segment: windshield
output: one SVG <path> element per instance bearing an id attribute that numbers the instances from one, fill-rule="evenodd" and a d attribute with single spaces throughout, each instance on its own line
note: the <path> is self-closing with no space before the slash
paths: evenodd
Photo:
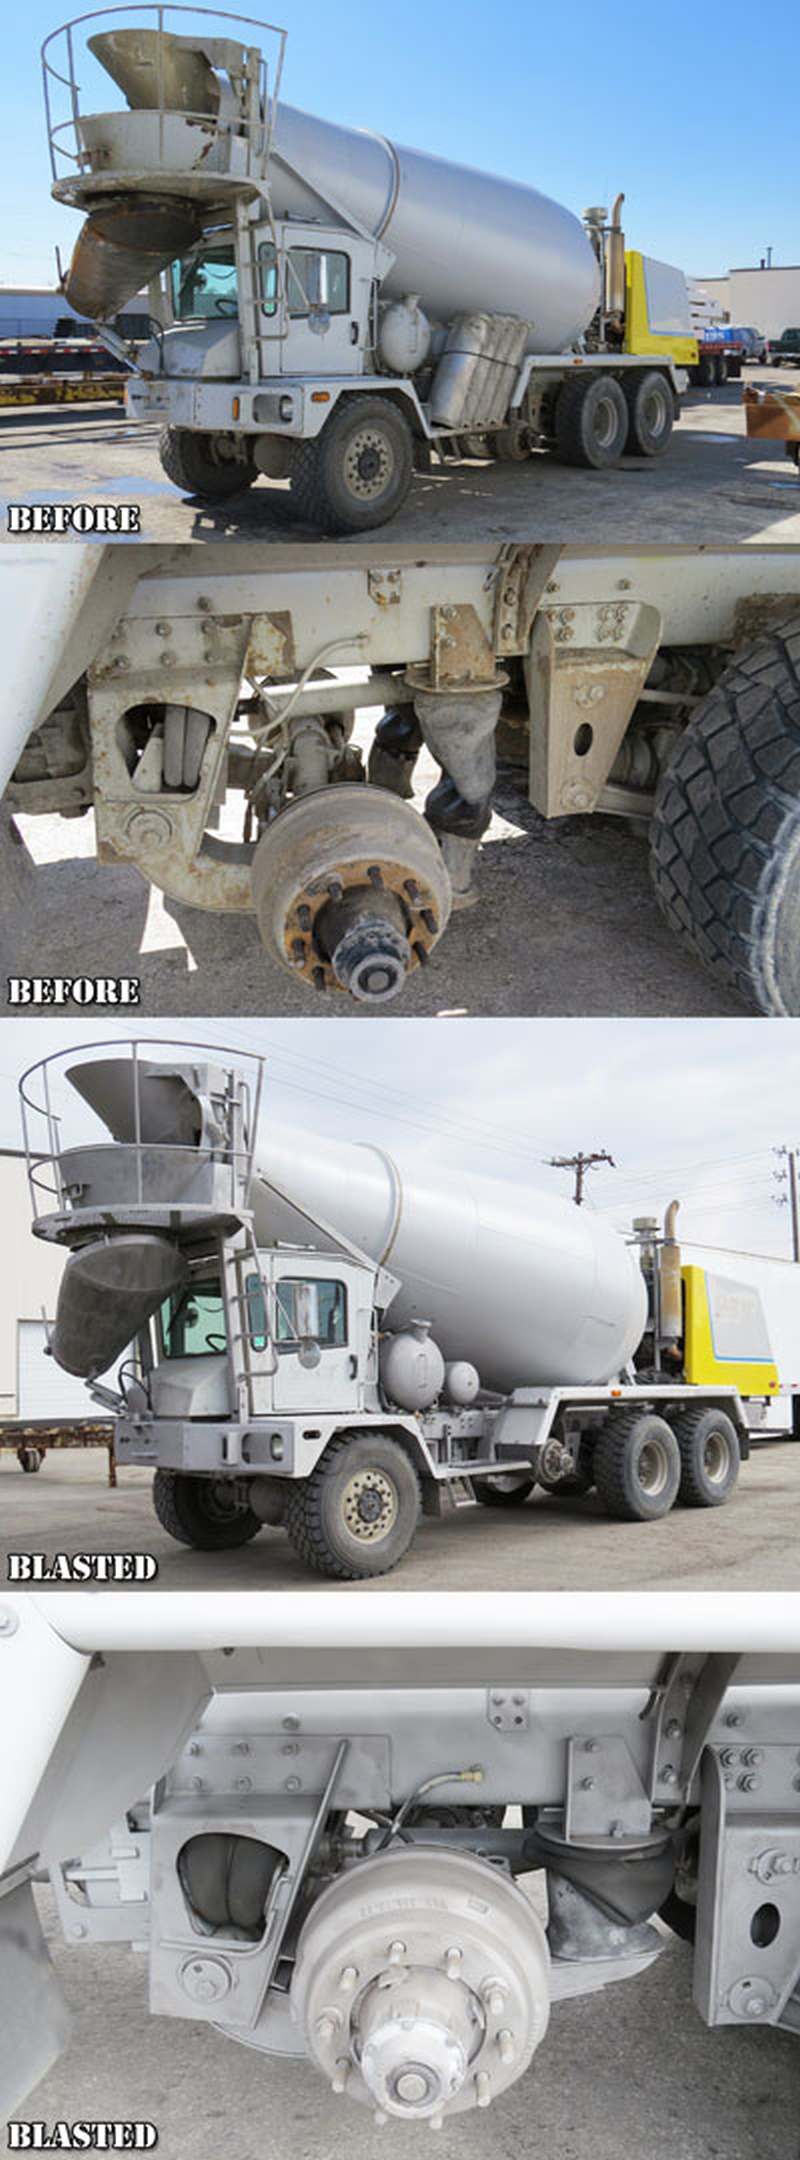
<path id="1" fill-rule="evenodd" d="M 225 1352 L 227 1342 L 224 1308 L 217 1281 L 193 1283 L 179 1293 L 174 1293 L 161 1307 L 161 1332 L 164 1356 L 168 1359 Z"/>
<path id="2" fill-rule="evenodd" d="M 220 240 L 191 251 L 189 255 L 174 262 L 171 267 L 172 304 L 175 321 L 191 319 L 236 318 L 238 311 L 236 271 L 233 243 Z"/>

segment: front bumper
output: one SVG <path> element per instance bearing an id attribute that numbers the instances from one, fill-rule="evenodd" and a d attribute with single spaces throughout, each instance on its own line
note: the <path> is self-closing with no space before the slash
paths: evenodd
<path id="1" fill-rule="evenodd" d="M 277 1418 L 256 1427 L 218 1420 L 188 1420 L 161 1418 L 154 1420 L 119 1419 L 115 1434 L 115 1455 L 118 1464 L 160 1468 L 202 1475 L 248 1475 L 254 1472 L 279 1477 L 293 1476 L 296 1457 L 295 1420 Z"/>

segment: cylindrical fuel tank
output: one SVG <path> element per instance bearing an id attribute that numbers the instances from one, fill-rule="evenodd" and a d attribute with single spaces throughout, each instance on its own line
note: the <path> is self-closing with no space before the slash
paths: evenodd
<path id="1" fill-rule="evenodd" d="M 531 322 L 530 352 L 559 352 L 586 329 L 599 301 L 599 265 L 583 226 L 573 213 L 533 188 L 387 142 L 382 136 L 345 127 L 282 104 L 278 111 L 270 181 L 275 215 L 330 219 L 333 202 L 382 239 L 397 258 L 381 289 L 384 298 L 401 300 L 410 292 L 418 296 L 425 312 L 440 324 L 461 313 L 484 312 L 515 315 Z"/>
<path id="2" fill-rule="evenodd" d="M 466 1359 L 477 1366 L 484 1386 L 502 1391 L 539 1382 L 593 1384 L 610 1380 L 629 1361 L 641 1338 L 647 1313 L 646 1292 L 636 1253 L 616 1230 L 588 1210 L 518 1180 L 493 1178 L 470 1167 L 443 1168 L 432 1155 L 386 1154 L 379 1146 L 342 1142 L 271 1125 L 259 1145 L 253 1201 L 257 1242 L 309 1242 L 314 1236 L 309 1219 L 274 1195 L 264 1178 L 400 1276 L 402 1286 L 386 1317 L 392 1332 L 425 1317 L 447 1362 Z"/>

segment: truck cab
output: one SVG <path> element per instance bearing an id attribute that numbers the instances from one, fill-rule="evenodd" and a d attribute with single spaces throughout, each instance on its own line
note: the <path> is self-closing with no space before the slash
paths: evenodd
<path id="1" fill-rule="evenodd" d="M 268 384 L 275 376 L 350 377 L 363 374 L 370 345 L 373 294 L 386 263 L 391 259 L 380 243 L 337 226 L 265 218 L 257 224 L 246 222 L 241 232 L 227 225 L 209 233 L 162 275 L 158 296 L 159 315 L 165 327 L 143 358 L 144 370 L 166 375 Z"/>
<path id="2" fill-rule="evenodd" d="M 359 1414 L 376 1402 L 377 1359 L 374 1320 L 374 1272 L 338 1254 L 311 1253 L 305 1248 L 282 1248 L 236 1259 L 236 1291 L 225 1290 L 221 1273 L 203 1261 L 193 1272 L 188 1285 L 173 1292 L 161 1306 L 154 1324 L 154 1359 L 147 1386 L 151 1412 L 157 1420 L 229 1420 L 238 1416 L 238 1388 L 244 1389 L 248 1417 L 256 1421 L 284 1412 L 304 1414 L 318 1409 Z M 242 1327 L 237 1326 L 236 1310 L 242 1311 Z"/>

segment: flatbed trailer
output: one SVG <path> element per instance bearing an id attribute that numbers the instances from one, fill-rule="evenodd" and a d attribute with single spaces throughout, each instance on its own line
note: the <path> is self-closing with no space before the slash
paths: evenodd
<path id="1" fill-rule="evenodd" d="M 27 376 L 16 379 L 0 376 L 0 408 L 107 401 L 124 404 L 125 378 L 122 374 L 89 374 L 79 376 L 71 374 Z"/>
<path id="2" fill-rule="evenodd" d="M 112 1421 L 87 1418 L 74 1420 L 46 1419 L 5 1420 L 0 1425 L 0 1450 L 15 1452 L 21 1468 L 28 1473 L 38 1472 L 46 1451 L 84 1447 L 104 1447 L 108 1453 L 108 1486 L 115 1489 L 117 1482 L 114 1443 L 114 1427 Z"/>

